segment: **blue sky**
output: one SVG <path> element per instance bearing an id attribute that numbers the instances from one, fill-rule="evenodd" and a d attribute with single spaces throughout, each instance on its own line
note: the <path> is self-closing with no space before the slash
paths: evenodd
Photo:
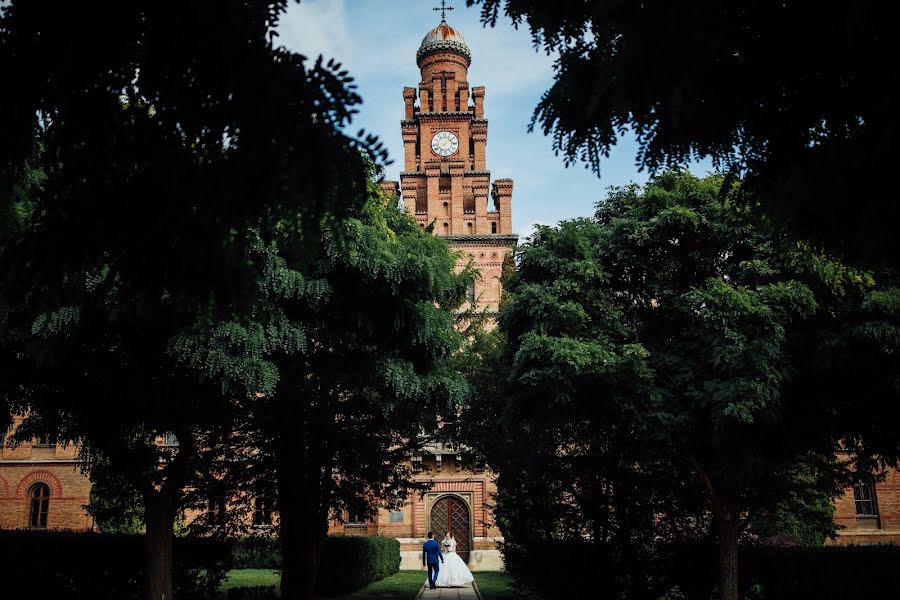
<path id="1" fill-rule="evenodd" d="M 602 164 L 600 178 L 579 164 L 566 169 L 561 158 L 553 155 L 551 139 L 538 132 L 528 134 L 527 127 L 536 103 L 552 81 L 553 58 L 534 50 L 527 30 L 515 30 L 506 19 L 491 29 L 480 24 L 478 8 L 466 9 L 464 0 L 447 3 L 456 8 L 446 16 L 449 24 L 462 32 L 473 54 L 469 75 L 470 86 L 486 86 L 485 114 L 489 122 L 487 161 L 493 179 L 508 177 L 514 179 L 513 208 L 513 228 L 519 235 L 527 235 L 535 223 L 552 224 L 564 219 L 592 214 L 594 204 L 605 196 L 608 186 L 647 182 L 647 172 L 639 172 L 635 164 L 636 145 L 633 139 L 622 140 Z M 440 3 L 427 0 L 302 0 L 299 5 L 292 1 L 279 29 L 280 44 L 313 58 L 319 54 L 340 60 L 355 78 L 364 101 L 351 131 L 363 128 L 382 137 L 395 163 L 387 167 L 387 179 L 399 179 L 403 149 L 399 126 L 403 110 L 402 87 L 416 87 L 420 78 L 414 55 L 424 35 L 440 21 L 440 15 L 430 9 Z M 693 170 L 703 174 L 710 167 L 702 165 Z"/>

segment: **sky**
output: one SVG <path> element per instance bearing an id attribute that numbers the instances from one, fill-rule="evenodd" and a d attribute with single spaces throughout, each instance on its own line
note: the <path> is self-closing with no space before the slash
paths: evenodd
<path id="1" fill-rule="evenodd" d="M 533 47 L 528 29 L 515 30 L 506 18 L 494 28 L 482 26 L 478 7 L 466 8 L 464 0 L 448 2 L 455 9 L 447 15 L 447 23 L 462 33 L 473 54 L 468 76 L 470 86 L 485 86 L 485 115 L 489 122 L 486 160 L 493 179 L 513 178 L 513 231 L 527 237 L 536 223 L 550 225 L 565 219 L 592 215 L 595 203 L 605 197 L 609 186 L 646 182 L 649 175 L 636 167 L 637 145 L 633 139 L 622 139 L 602 163 L 599 177 L 579 163 L 566 169 L 562 158 L 553 154 L 552 140 L 538 131 L 527 133 L 532 114 L 542 94 L 552 83 L 553 58 Z M 279 43 L 312 59 L 319 55 L 339 60 L 355 79 L 364 102 L 350 129 L 355 134 L 361 127 L 383 139 L 394 162 L 386 168 L 386 179 L 399 180 L 403 154 L 400 124 L 403 113 L 402 87 L 416 87 L 421 77 L 414 57 L 424 35 L 440 22 L 440 14 L 431 9 L 440 3 L 429 0 L 303 0 L 298 4 L 292 1 L 279 26 Z M 691 168 L 700 175 L 710 168 L 702 163 Z"/>

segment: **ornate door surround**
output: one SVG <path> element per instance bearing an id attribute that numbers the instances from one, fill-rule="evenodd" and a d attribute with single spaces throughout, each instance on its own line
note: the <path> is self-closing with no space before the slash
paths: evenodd
<path id="1" fill-rule="evenodd" d="M 440 542 L 449 526 L 457 541 L 457 552 L 464 562 L 468 563 L 474 546 L 474 494 L 470 492 L 437 492 L 426 494 L 426 528 L 434 532 L 435 538 Z M 439 519 L 441 523 L 436 523 L 434 519 Z M 462 539 L 463 532 L 467 539 Z"/>

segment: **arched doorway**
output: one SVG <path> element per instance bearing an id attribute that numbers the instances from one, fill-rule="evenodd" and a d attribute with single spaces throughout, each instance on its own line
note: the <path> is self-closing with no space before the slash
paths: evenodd
<path id="1" fill-rule="evenodd" d="M 471 528 L 470 511 L 464 500 L 457 496 L 447 495 L 438 499 L 431 508 L 430 521 L 430 528 L 439 542 L 443 540 L 444 534 L 449 531 L 455 537 L 457 544 L 457 552 L 463 561 L 468 565 L 471 548 Z"/>

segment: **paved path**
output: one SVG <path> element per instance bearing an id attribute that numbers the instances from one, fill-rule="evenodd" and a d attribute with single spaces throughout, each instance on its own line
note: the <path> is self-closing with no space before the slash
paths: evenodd
<path id="1" fill-rule="evenodd" d="M 437 599 L 446 600 L 480 600 L 480 599 L 471 583 L 466 586 L 458 588 L 438 588 L 434 590 L 430 590 L 424 585 L 416 599 L 427 600 L 433 600 Z"/>

